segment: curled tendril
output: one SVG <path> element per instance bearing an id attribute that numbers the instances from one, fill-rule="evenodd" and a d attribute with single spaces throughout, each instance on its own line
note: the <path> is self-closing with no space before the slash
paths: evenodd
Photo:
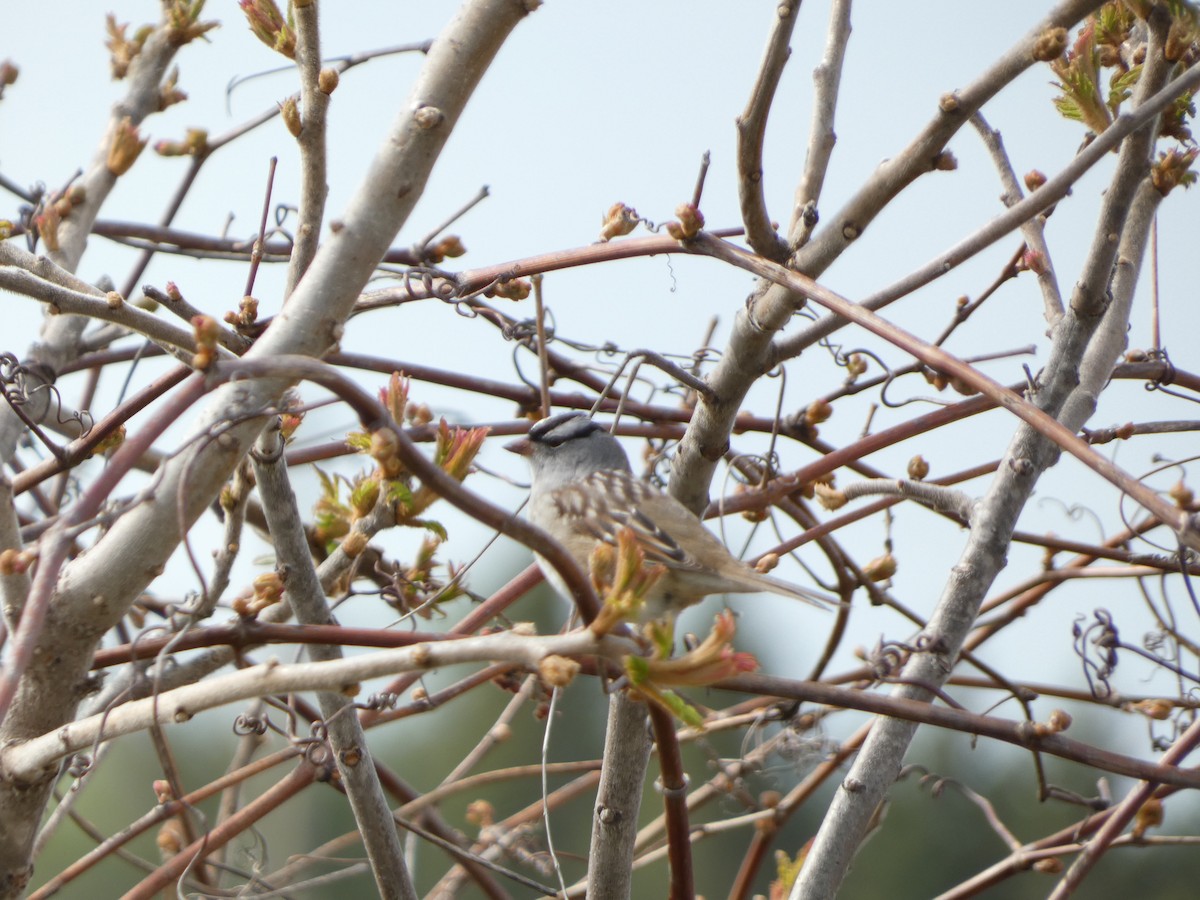
<path id="1" fill-rule="evenodd" d="M 1054 497 L 1046 497 L 1039 500 L 1040 506 L 1052 505 L 1057 506 L 1070 522 L 1077 523 L 1088 517 L 1095 527 L 1098 537 L 1098 543 L 1104 542 L 1106 535 L 1103 520 L 1094 510 L 1083 504 L 1068 504 Z"/>
<path id="2" fill-rule="evenodd" d="M 849 358 L 855 350 L 845 350 L 845 345 L 839 343 L 835 343 L 828 338 L 824 338 L 819 341 L 819 346 L 826 350 L 830 355 L 834 362 L 838 367 L 845 368 L 848 366 Z"/>
<path id="3" fill-rule="evenodd" d="M 1160 723 L 1151 718 L 1147 718 L 1147 725 L 1152 749 L 1163 751 L 1175 745 L 1180 736 L 1193 722 L 1197 713 L 1197 706 L 1200 702 L 1200 687 L 1193 685 L 1174 703 L 1173 713 L 1167 720 L 1169 727 L 1165 734 L 1157 734 Z"/>
<path id="4" fill-rule="evenodd" d="M 27 405 L 34 394 L 41 390 L 47 390 L 53 393 L 60 409 L 62 405 L 60 395 L 48 382 L 46 376 L 40 376 L 37 372 L 21 363 L 15 355 L 8 352 L 0 354 L 0 380 L 7 400 L 13 407 L 21 407 Z M 37 381 L 36 385 L 30 382 Z"/>
<path id="5" fill-rule="evenodd" d="M 920 764 L 904 764 L 896 777 L 897 782 L 905 781 L 909 776 L 914 774 L 918 775 L 920 782 L 923 783 L 925 778 L 932 774 L 928 768 Z"/>
<path id="6" fill-rule="evenodd" d="M 532 318 L 506 322 L 501 330 L 502 336 L 509 341 L 513 341 L 523 344 L 534 340 L 537 335 L 537 328 L 536 323 Z M 547 345 L 554 340 L 553 314 L 547 309 L 546 314 L 547 324 L 545 330 Z"/>
<path id="7" fill-rule="evenodd" d="M 59 424 L 65 424 L 68 422 L 72 422 L 76 423 L 79 429 L 81 437 L 86 437 L 91 431 L 95 424 L 94 420 L 89 411 L 85 410 L 72 411 L 64 420 L 60 415 Z"/>
<path id="8" fill-rule="evenodd" d="M 419 299 L 417 292 L 413 286 L 414 281 L 419 283 L 426 296 L 439 300 L 454 307 L 455 311 L 465 318 L 476 318 L 480 312 L 472 305 L 472 301 L 498 283 L 498 279 L 475 291 L 465 292 L 461 284 L 455 275 L 432 266 L 414 266 L 405 269 L 402 276 L 404 288 L 411 299 Z"/>
<path id="9" fill-rule="evenodd" d="M 678 443 L 666 439 L 659 441 L 651 438 L 648 442 L 653 453 L 647 459 L 648 471 L 646 475 L 647 480 L 661 490 L 665 490 L 670 480 L 674 446 Z"/>
<path id="10" fill-rule="evenodd" d="M 1196 713 L 1195 709 L 1181 705 L 1176 708 L 1174 715 L 1169 718 L 1170 729 L 1165 735 L 1153 735 L 1153 744 L 1161 740 L 1165 745 L 1164 749 L 1168 749 L 1177 743 L 1180 737 L 1192 723 Z M 1150 725 L 1152 730 L 1157 723 L 1150 719 Z"/>
<path id="11" fill-rule="evenodd" d="M 284 229 L 284 225 L 291 216 L 299 211 L 297 206 L 285 203 L 277 203 L 274 209 L 273 216 L 275 227 L 270 236 L 278 235 L 283 237 L 290 245 L 294 245 L 294 235 L 290 232 Z"/>
<path id="12" fill-rule="evenodd" d="M 46 392 L 50 398 L 47 405 L 60 425 L 75 421 L 82 436 L 86 436 L 94 424 L 90 415 L 82 412 L 63 413 L 64 406 L 60 392 L 51 382 L 52 375 L 49 371 L 39 372 L 36 367 L 26 367 L 14 354 L 0 352 L 0 390 L 13 411 L 48 450 L 60 461 L 64 461 L 64 451 L 45 434 L 31 418 L 25 414 L 24 409 L 39 392 Z"/>
<path id="13" fill-rule="evenodd" d="M 911 368 L 898 372 L 884 362 L 878 354 L 868 348 L 862 347 L 847 349 L 842 345 L 836 345 L 824 340 L 821 345 L 829 351 L 836 365 L 842 368 L 849 368 L 851 358 L 857 355 L 867 357 L 876 363 L 883 375 L 873 377 L 862 382 L 851 381 L 849 375 L 840 390 L 826 399 L 831 400 L 839 396 L 856 393 L 880 384 L 879 401 L 885 407 L 896 409 L 914 403 L 923 402 L 941 406 L 948 406 L 953 404 L 935 398 L 918 396 L 901 400 L 894 400 L 888 396 L 888 391 L 901 375 L 918 373 L 921 369 Z"/>
<path id="14" fill-rule="evenodd" d="M 519 381 L 534 392 L 535 397 L 540 390 L 540 381 L 530 378 L 524 371 L 521 364 L 521 344 L 519 344 L 513 349 L 512 360 L 513 369 Z"/>
<path id="15" fill-rule="evenodd" d="M 921 633 L 917 637 L 913 645 L 914 652 L 925 653 L 944 653 L 946 649 L 944 641 L 941 637 L 925 633 Z"/>
<path id="16" fill-rule="evenodd" d="M 931 797 L 935 798 L 939 798 L 947 787 L 953 787 L 961 789 L 961 785 L 953 779 L 948 777 L 929 773 L 921 776 L 918 781 L 920 787 L 928 789 Z"/>
<path id="17" fill-rule="evenodd" d="M 393 710 L 397 705 L 400 699 L 400 695 L 393 692 L 380 692 L 382 693 L 369 695 L 364 702 L 353 704 L 354 708 L 362 710 L 376 711 Z"/>
<path id="18" fill-rule="evenodd" d="M 723 354 L 722 348 L 706 345 L 695 350 L 691 355 L 691 360 L 694 366 L 699 366 L 707 362 L 712 362 L 719 361 Z"/>
<path id="19" fill-rule="evenodd" d="M 598 364 L 604 364 L 614 357 L 626 354 L 614 341 L 607 341 L 600 345 L 594 345 L 581 342 L 562 339 L 564 343 L 576 350 L 592 352 Z"/>
<path id="20" fill-rule="evenodd" d="M 1151 392 L 1162 389 L 1166 385 L 1174 384 L 1176 370 L 1166 349 L 1162 348 L 1149 354 L 1149 360 L 1153 362 L 1161 362 L 1164 366 L 1164 372 L 1161 377 L 1147 381 L 1143 386 L 1144 390 Z"/>
<path id="21" fill-rule="evenodd" d="M 919 396 L 901 400 L 896 400 L 888 396 L 889 390 L 899 378 L 899 374 L 889 367 L 875 354 L 866 350 L 859 350 L 855 352 L 869 357 L 874 360 L 884 374 L 882 384 L 879 391 L 879 399 L 881 404 L 888 408 L 895 409 L 917 402 L 926 402 L 944 406 L 950 405 L 948 402 Z"/>
<path id="22" fill-rule="evenodd" d="M 1106 610 L 1100 609 L 1093 613 L 1095 621 L 1085 627 L 1082 623 L 1087 619 L 1081 616 L 1076 619 L 1072 627 L 1075 652 L 1082 662 L 1085 677 L 1092 695 L 1098 699 L 1105 699 L 1114 693 L 1109 681 L 1118 663 L 1117 649 L 1120 645 L 1119 633 L 1111 616 Z"/>
<path id="23" fill-rule="evenodd" d="M 1162 363 L 1164 367 L 1164 373 L 1158 378 L 1144 382 L 1143 388 L 1148 392 L 1159 392 L 1191 402 L 1200 402 L 1197 397 L 1174 390 L 1170 390 L 1166 386 L 1174 383 L 1176 375 L 1176 370 L 1165 347 L 1148 353 L 1149 361 Z"/>
<path id="24" fill-rule="evenodd" d="M 900 378 L 898 374 L 887 368 L 888 373 L 880 390 L 880 402 L 889 408 L 896 409 L 915 403 L 925 403 L 941 407 L 953 406 L 958 401 L 952 400 L 942 400 L 936 397 L 919 395 L 901 400 L 895 400 L 887 397 L 887 390 Z M 918 374 L 916 373 L 903 373 L 907 374 Z"/>
<path id="25" fill-rule="evenodd" d="M 739 454 L 732 460 L 728 470 L 728 478 L 737 484 L 755 487 L 760 486 L 777 477 L 781 469 L 781 459 L 776 451 L 765 454 Z M 747 470 L 738 465 L 739 461 L 747 463 L 754 468 Z"/>
<path id="26" fill-rule="evenodd" d="M 1200 403 L 1200 398 L 1175 390 L 1170 389 L 1165 386 L 1173 383 L 1176 371 L 1173 365 L 1164 352 L 1161 359 L 1166 367 L 1163 377 L 1145 383 L 1143 388 L 1149 392 L 1160 392 L 1176 398 L 1195 403 Z"/>
<path id="27" fill-rule="evenodd" d="M 897 674 L 912 653 L 916 652 L 916 648 L 903 642 L 895 641 L 881 641 L 867 657 L 867 662 L 871 666 L 874 677 L 878 680 L 893 677 Z"/>
<path id="28" fill-rule="evenodd" d="M 22 368 L 19 359 L 13 354 L 9 352 L 2 352 L 0 355 L 0 379 L 6 382 L 12 381 L 14 377 L 14 373 Z"/>
<path id="29" fill-rule="evenodd" d="M 1146 650 L 1167 660 L 1178 660 L 1177 648 L 1169 633 L 1162 630 L 1155 630 L 1146 633 L 1143 637 L 1143 645 Z"/>
<path id="30" fill-rule="evenodd" d="M 268 717 L 246 714 L 239 714 L 233 722 L 233 733 L 240 738 L 251 735 L 262 736 L 271 728 Z"/>
<path id="31" fill-rule="evenodd" d="M 301 748 L 303 756 L 308 763 L 319 768 L 323 768 L 332 760 L 332 753 L 327 743 L 323 740 L 310 739 L 299 739 L 294 743 Z"/>

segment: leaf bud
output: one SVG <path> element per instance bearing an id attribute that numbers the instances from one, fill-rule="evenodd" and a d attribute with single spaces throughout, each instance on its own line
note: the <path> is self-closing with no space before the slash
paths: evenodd
<path id="1" fill-rule="evenodd" d="M 117 123 L 108 149 L 106 163 L 109 172 L 115 176 L 123 175 L 130 169 L 146 145 L 147 140 L 140 137 L 138 129 L 133 123 L 130 117 L 126 116 Z"/>
<path id="2" fill-rule="evenodd" d="M 299 137 L 302 130 L 302 123 L 296 98 L 293 96 L 286 99 L 280 106 L 280 113 L 285 125 L 290 133 L 295 137 Z"/>
<path id="3" fill-rule="evenodd" d="M 636 210 L 621 202 L 612 205 L 606 213 L 602 220 L 602 227 L 599 239 L 601 243 L 606 242 L 615 237 L 627 235 L 635 230 L 640 220 Z"/>
<path id="4" fill-rule="evenodd" d="M 893 577 L 898 568 L 897 560 L 890 551 L 873 559 L 862 567 L 865 576 L 874 582 L 885 581 Z"/>
<path id="5" fill-rule="evenodd" d="M 320 70 L 318 77 L 318 89 L 323 93 L 327 95 L 332 94 L 339 84 L 340 78 L 338 73 L 335 69 L 326 67 Z"/>
<path id="6" fill-rule="evenodd" d="M 1068 36 L 1066 27 L 1059 26 L 1046 29 L 1035 41 L 1032 50 L 1033 59 L 1037 61 L 1048 62 L 1059 58 L 1066 49 Z"/>
<path id="7" fill-rule="evenodd" d="M 907 468 L 907 473 L 911 479 L 919 481 L 927 477 L 930 470 L 930 466 L 923 456 L 918 454 L 910 459 Z"/>
<path id="8" fill-rule="evenodd" d="M 1039 170 L 1034 169 L 1026 173 L 1023 180 L 1026 187 L 1031 192 L 1036 190 L 1045 184 L 1048 180 L 1046 175 Z"/>

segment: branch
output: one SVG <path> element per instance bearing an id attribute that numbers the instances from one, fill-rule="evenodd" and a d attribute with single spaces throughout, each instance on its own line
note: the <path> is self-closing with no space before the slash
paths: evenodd
<path id="1" fill-rule="evenodd" d="M 975 500 L 964 493 L 935 483 L 905 479 L 872 479 L 850 483 L 840 488 L 825 490 L 818 486 L 818 497 L 823 506 L 829 509 L 840 508 L 841 504 L 864 496 L 879 495 L 910 499 L 941 513 L 948 514 L 968 524 Z M 833 503 L 828 499 L 830 494 L 834 496 Z"/>
<path id="2" fill-rule="evenodd" d="M 1124 141 L 1116 171 L 1104 198 L 1092 246 L 1068 310 L 1056 327 L 1051 355 L 1036 394 L 1040 410 L 1022 401 L 1020 405 L 1003 404 L 1023 419 L 988 490 L 972 518 L 968 540 L 924 632 L 929 651 L 913 654 L 905 665 L 894 696 L 907 699 L 926 697 L 939 689 L 952 670 L 989 587 L 1004 563 L 1016 522 L 1040 475 L 1056 462 L 1062 447 L 1122 488 L 1136 486 L 1135 499 L 1174 527 L 1181 541 L 1200 546 L 1191 517 L 1165 503 L 1159 496 L 1106 461 L 1074 436 L 1090 406 L 1069 403 L 1078 386 L 1083 392 L 1097 392 L 1103 383 L 1082 384 L 1081 376 L 1096 376 L 1096 367 L 1081 372 L 1080 365 L 1098 329 L 1124 328 L 1127 322 L 1111 319 L 1102 327 L 1091 300 L 1109 284 L 1116 251 L 1110 236 L 1121 231 L 1136 185 L 1146 176 L 1156 130 L 1152 124 Z M 833 896 L 841 884 L 852 857 L 871 826 L 871 820 L 892 785 L 917 727 L 891 719 L 877 722 L 845 781 L 846 789 L 836 794 L 792 892 L 792 898 Z M 1152 41 L 1134 102 L 1140 107 L 1165 77 L 1165 67 L 1155 65 L 1153 57 L 1162 53 L 1161 41 Z"/>
<path id="3" fill-rule="evenodd" d="M 182 848 L 151 875 L 123 895 L 124 900 L 150 900 L 178 881 L 197 858 L 203 853 L 215 851 L 244 833 L 266 815 L 278 808 L 314 782 L 320 773 L 316 766 L 302 760 L 285 778 L 272 786 L 192 844 Z"/>
<path id="4" fill-rule="evenodd" d="M 965 88 L 942 96 L 935 116 L 908 146 L 881 164 L 845 206 L 827 219 L 827 224 L 794 257 L 795 268 L 817 278 L 861 235 L 881 210 L 914 180 L 932 170 L 936 159 L 951 138 L 982 106 L 1027 69 L 1037 64 L 1031 51 L 1038 38 L 1049 29 L 1057 27 L 1069 28 L 1102 5 L 1103 0 L 1065 0 L 1049 11 L 1045 18 L 1019 39 L 977 79 Z"/>
<path id="5" fill-rule="evenodd" d="M 844 60 L 851 32 L 850 18 L 851 0 L 834 0 L 831 6 L 829 25 L 822 57 L 813 73 L 815 87 L 812 119 L 809 130 L 809 142 L 806 154 L 804 170 L 796 190 L 788 241 L 793 251 L 807 243 L 809 236 L 819 220 L 817 211 L 822 188 L 836 140 L 834 122 Z"/>
<path id="6" fill-rule="evenodd" d="M 317 20 L 317 4 L 295 5 L 293 9 L 296 31 L 296 62 L 301 82 L 301 131 L 297 138 L 301 156 L 301 177 L 298 222 L 288 273 L 285 298 L 290 295 L 311 262 L 317 247 L 327 194 L 326 117 L 332 85 L 325 92 L 319 85 L 321 61 Z"/>
<path id="7" fill-rule="evenodd" d="M 1065 0 L 969 88 L 943 98 L 936 119 L 903 151 L 883 164 L 852 199 L 815 238 L 793 255 L 791 266 L 817 278 L 860 234 L 887 203 L 921 174 L 932 170 L 947 141 L 983 103 L 1035 62 L 1030 48 L 1047 28 L 1070 25 L 1100 5 L 1102 0 Z M 727 348 L 708 380 L 718 401 L 698 402 L 693 420 L 673 459 L 670 492 L 696 513 L 706 505 L 708 490 L 717 462 L 723 457 L 736 416 L 751 385 L 782 359 L 772 343 L 776 334 L 787 325 L 803 299 L 779 283 L 762 283 L 737 316 Z"/>
<path id="8" fill-rule="evenodd" d="M 339 773 L 362 837 L 380 897 L 412 898 L 417 896 L 405 862 L 403 851 L 358 717 L 348 696 L 339 691 L 323 691 L 317 696 Z M 283 572 L 286 596 L 299 622 L 306 625 L 330 625 L 331 614 L 309 552 L 304 527 L 283 459 L 284 442 L 278 417 L 260 437 L 252 457 L 254 470 L 279 568 Z M 340 646 L 335 644 L 311 645 L 306 649 L 313 661 L 331 661 L 343 658 Z"/>
<path id="9" fill-rule="evenodd" d="M 634 847 L 651 744 L 645 703 L 635 701 L 621 691 L 610 694 L 601 777 L 593 812 L 587 883 L 587 896 L 596 900 L 623 900 L 630 896 L 633 871 Z"/>
<path id="10" fill-rule="evenodd" d="M 935 280 L 981 251 L 1028 220 L 1044 212 L 1070 193 L 1073 186 L 1092 166 L 1109 155 L 1125 138 L 1143 128 L 1183 95 L 1200 89 L 1200 67 L 1192 67 L 1129 112 L 1124 112 L 1053 178 L 971 235 L 909 275 L 861 301 L 863 308 L 877 310 Z M 776 364 L 798 355 L 807 348 L 846 325 L 840 318 L 826 316 L 778 343 L 771 360 Z"/>
<path id="11" fill-rule="evenodd" d="M 803 276 L 702 233 L 692 243 L 713 256 L 784 286 L 790 291 L 825 306 L 842 318 L 859 325 L 899 347 L 935 369 L 960 378 L 999 406 L 1009 411 L 1037 430 L 1170 525 L 1187 545 L 1200 548 L 1200 532 L 1194 519 L 1094 450 L 1073 431 L 1031 403 L 940 348 L 931 345 Z M 1055 371 L 1053 358 L 1046 370 Z"/>
<path id="12" fill-rule="evenodd" d="M 19 667 L 25 688 L 0 727 L 0 741 L 20 740 L 46 732 L 71 719 L 94 646 L 159 572 L 180 542 L 183 532 L 207 507 L 254 440 L 262 424 L 253 418 L 274 404 L 288 385 L 277 379 L 228 386 L 217 392 L 192 430 L 192 435 L 208 435 L 217 423 L 237 423 L 223 430 L 220 441 L 195 441 L 163 467 L 156 492 L 133 510 L 118 519 L 85 555 L 76 558 L 48 588 L 56 588 L 52 605 L 46 595 L 46 620 L 30 627 L 39 638 Z M 409 98 L 341 218 L 339 229 L 324 243 L 285 308 L 249 353 L 259 359 L 283 353 L 318 355 L 337 343 L 359 292 L 418 201 L 434 165 L 465 106 L 505 39 L 529 11 L 525 6 L 505 0 L 468 0 L 431 48 Z M 18 792 L 0 783 L 0 804 L 15 821 L 37 823 L 52 781 L 43 774 L 36 786 Z M 27 869 L 31 829 L 7 834 L 0 851 L 0 884 L 22 878 Z M 0 458 L 10 457 L 17 434 L 0 426 Z M 43 556 L 38 572 L 59 567 Z M 69 350 L 74 339 L 60 345 Z"/>
<path id="13" fill-rule="evenodd" d="M 70 273 L 77 269 L 92 224 L 119 177 L 109 169 L 108 159 L 110 148 L 119 132 L 135 127 L 160 108 L 160 85 L 179 46 L 172 40 L 171 29 L 164 13 L 164 20 L 148 37 L 128 73 L 126 93 L 113 107 L 104 136 L 86 172 L 74 182 L 80 198 L 58 225 L 55 233 L 57 249 L 49 248 L 49 257 L 55 265 Z M 37 371 L 41 366 L 50 373 L 49 382 L 62 364 L 72 358 L 87 320 L 71 316 L 48 317 L 44 322 L 39 340 L 30 346 L 23 361 L 27 367 Z M 0 408 L 0 462 L 11 460 L 25 425 L 9 408 Z"/>
<path id="14" fill-rule="evenodd" d="M 1053 326 L 1063 313 L 1063 302 L 1048 247 L 1045 240 L 1044 226 L 1050 211 L 1031 217 L 1020 226 L 1026 249 L 1039 263 L 1028 267 L 1036 276 L 1043 296 L 1044 316 L 1048 325 Z M 1004 190 L 1001 198 L 1006 207 L 1013 206 L 1022 200 L 1022 190 L 1010 163 L 999 131 L 992 129 L 980 113 L 976 113 L 971 119 L 971 123 L 979 134 L 998 171 Z"/>
<path id="15" fill-rule="evenodd" d="M 670 862 L 670 888 L 669 897 L 673 900 L 691 900 L 695 897 L 694 876 L 688 822 L 688 778 L 684 770 L 672 714 L 656 703 L 650 703 L 649 715 L 657 746 L 660 771 L 659 785 L 663 798 L 667 828 L 668 850 Z"/>
<path id="16" fill-rule="evenodd" d="M 16 628 L 31 586 L 31 578 L 27 572 L 15 571 L 8 574 L 0 574 L 0 625 L 11 632 Z M 11 482 L 0 474 L 0 551 L 11 551 L 18 554 L 23 548 L 19 520 L 14 500 L 14 492 Z M 0 647 L 5 642 L 0 638 Z"/>
<path id="17" fill-rule="evenodd" d="M 540 528 L 469 490 L 422 454 L 408 433 L 391 419 L 390 415 L 377 398 L 336 370 L 322 362 L 301 356 L 280 356 L 270 359 L 245 359 L 214 365 L 212 372 L 215 377 L 233 380 L 244 377 L 267 379 L 286 377 L 292 380 L 306 379 L 322 385 L 335 393 L 353 409 L 364 427 L 369 431 L 385 427 L 395 436 L 397 453 L 408 470 L 439 496 L 475 519 L 520 542 L 544 557 L 558 572 L 573 592 L 573 598 L 585 622 L 589 624 L 599 611 L 600 605 L 590 581 L 569 553 Z"/>
<path id="18" fill-rule="evenodd" d="M 799 10 L 799 0 L 785 0 L 775 8 L 776 17 L 753 88 L 744 111 L 736 120 L 738 188 L 741 211 L 748 243 L 761 256 L 781 262 L 788 256 L 788 245 L 777 233 L 768 215 L 763 184 L 762 155 L 767 120 L 784 67 L 790 55 L 790 42 Z"/>
<path id="19" fill-rule="evenodd" d="M 288 747 L 229 772 L 206 785 L 178 799 L 174 799 L 158 804 L 150 811 L 109 837 L 76 861 L 60 871 L 29 896 L 29 900 L 45 900 L 114 852 L 151 828 L 197 806 L 214 795 L 299 755 L 300 749 Z"/>
<path id="20" fill-rule="evenodd" d="M 920 723 L 985 737 L 1055 756 L 1115 774 L 1186 788 L 1200 788 L 1200 772 L 1192 768 L 1181 768 L 1176 763 L 1160 764 L 1101 749 L 1085 742 L 1068 738 L 1048 727 L 1033 723 L 983 715 L 894 694 L 888 696 L 815 682 L 807 682 L 762 675 L 744 675 L 720 681 L 715 687 L 826 705 L 834 708 L 855 709 L 872 713 L 881 718 L 874 723 L 873 732 L 890 721 Z"/>
<path id="21" fill-rule="evenodd" d="M 1134 818 L 1145 803 L 1153 797 L 1158 784 L 1153 780 L 1147 780 L 1135 786 L 1094 835 L 1049 896 L 1049 900 L 1063 900 L 1070 896 L 1128 824 Z M 1200 744 L 1200 720 L 1195 720 L 1162 757 L 1161 764 L 1165 766 L 1177 766 Z"/>
<path id="22" fill-rule="evenodd" d="M 428 643 L 327 661 L 283 665 L 273 661 L 119 706 L 108 712 L 67 724 L 55 731 L 0 750 L 0 778 L 9 782 L 27 783 L 60 758 L 90 746 L 97 740 L 107 740 L 144 730 L 151 725 L 187 721 L 203 711 L 250 698 L 314 690 L 341 691 L 368 680 L 404 672 L 422 672 L 463 663 L 504 662 L 536 671 L 540 662 L 548 656 L 586 657 L 595 656 L 616 660 L 637 650 L 632 641 L 608 636 L 598 639 L 589 628 L 563 635 L 529 636 L 509 632 Z"/>
<path id="23" fill-rule="evenodd" d="M 95 294 L 78 292 L 43 280 L 25 270 L 10 266 L 0 266 L 0 288 L 31 297 L 47 305 L 49 315 L 68 315 L 84 319 L 93 319 L 115 323 L 145 337 L 177 356 L 184 356 L 178 350 L 194 352 L 196 347 L 194 334 L 132 305 L 113 292 L 114 299 L 111 304 Z"/>
<path id="24" fill-rule="evenodd" d="M 60 458 L 50 458 L 23 471 L 13 479 L 13 492 L 18 494 L 31 489 L 46 479 L 68 470 L 91 456 L 98 445 L 132 417 L 188 378 L 194 372 L 188 366 L 177 366 L 131 397 L 94 424 L 86 433 L 61 448 Z"/>

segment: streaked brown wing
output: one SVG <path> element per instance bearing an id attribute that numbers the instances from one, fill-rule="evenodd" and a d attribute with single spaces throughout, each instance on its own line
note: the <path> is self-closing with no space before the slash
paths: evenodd
<path id="1" fill-rule="evenodd" d="M 648 561 L 661 563 L 674 568 L 692 568 L 695 563 L 672 537 L 639 508 L 658 495 L 656 489 L 637 480 L 627 473 L 613 470 L 603 470 L 592 474 L 579 483 L 566 486 L 554 492 L 553 497 L 559 515 L 570 523 L 576 531 L 614 545 L 617 533 L 622 526 L 631 530 Z M 605 497 L 602 505 L 596 501 L 596 497 Z"/>

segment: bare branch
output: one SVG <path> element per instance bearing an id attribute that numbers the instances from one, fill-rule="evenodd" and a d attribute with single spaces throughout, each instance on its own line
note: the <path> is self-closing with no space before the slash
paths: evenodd
<path id="1" fill-rule="evenodd" d="M 935 280 L 1033 217 L 1042 213 L 1067 195 L 1077 180 L 1095 164 L 1104 158 L 1126 138 L 1152 122 L 1181 96 L 1200 87 L 1200 69 L 1191 68 L 1130 112 L 1122 113 L 1110 127 L 1093 141 L 1056 175 L 1035 191 L 956 245 L 899 281 L 859 302 L 865 309 L 877 310 Z M 830 317 L 824 317 L 778 343 L 773 359 L 777 362 L 791 358 L 845 325 L 844 321 Z"/>
<path id="2" fill-rule="evenodd" d="M 643 787 L 651 744 L 645 705 L 618 691 L 609 697 L 603 768 L 593 813 L 587 896 L 612 900 L 629 897 L 633 872 L 634 842 L 637 832 Z"/>
<path id="3" fill-rule="evenodd" d="M 941 350 L 886 322 L 865 309 L 783 268 L 702 234 L 695 242 L 719 258 L 769 279 L 811 299 L 894 343 L 935 369 L 949 372 L 963 379 L 1000 406 L 1015 414 L 1093 470 L 1133 497 L 1147 509 L 1171 524 L 1185 543 L 1200 545 L 1200 533 L 1192 519 L 1079 439 L 1074 430 L 1063 425 L 1036 406 Z M 1049 369 L 1057 372 L 1052 360 Z"/>
<path id="4" fill-rule="evenodd" d="M 320 46 L 317 19 L 318 6 L 314 3 L 294 8 L 296 31 L 296 61 L 301 83 L 301 130 L 297 138 L 301 153 L 300 203 L 297 229 L 289 269 L 285 296 L 290 295 L 312 261 L 319 239 L 327 192 L 326 153 L 326 112 L 335 83 L 328 74 L 326 89 L 322 91 Z"/>
<path id="5" fill-rule="evenodd" d="M 828 167 L 836 141 L 834 122 L 843 66 L 851 31 L 850 16 L 851 0 L 833 0 L 826 40 L 821 60 L 813 72 L 814 87 L 813 114 L 809 129 L 809 142 L 806 153 L 804 169 L 796 190 L 791 223 L 788 232 L 788 241 L 792 252 L 806 244 L 819 219 L 818 206 Z"/>
<path id="6" fill-rule="evenodd" d="M 120 617 L 178 545 L 181 526 L 190 525 L 208 505 L 260 429 L 252 417 L 281 394 L 287 383 L 269 381 L 231 386 L 218 393 L 195 429 L 203 435 L 218 421 L 244 422 L 224 432 L 222 441 L 197 445 L 165 466 L 156 495 L 115 523 L 89 554 L 73 561 L 49 611 L 49 583 L 39 617 L 30 619 L 22 653 L 5 658 L 5 680 L 22 676 L 23 694 L 5 718 L 0 738 L 7 741 L 42 733 L 70 719 L 90 652 L 101 635 Z M 250 352 L 257 358 L 290 352 L 320 355 L 336 342 L 356 297 L 419 198 L 433 166 L 470 95 L 509 33 L 528 11 L 507 0 L 469 0 L 431 49 L 410 98 L 344 215 L 338 232 L 318 253 L 286 310 Z M 27 811 L 41 807 L 50 788 L 48 779 L 14 799 L 12 790 L 0 784 L 0 804 L 28 825 L 38 820 Z M 27 852 L 34 833 L 14 834 L 0 850 L 0 884 L 28 870 Z M 53 634 L 53 649 L 39 658 L 70 661 L 62 665 L 31 664 L 39 635 Z M 17 436 L 6 428 L 0 457 L 8 458 Z M 57 571 L 59 562 L 48 551 L 39 572 Z M 135 560 L 138 566 L 111 565 L 110 560 Z M 55 344 L 73 347 L 73 336 Z M 158 69 L 152 85 L 157 104 Z M 98 596 L 106 598 L 103 610 L 93 600 Z"/>
<path id="7" fill-rule="evenodd" d="M 380 897 L 413 898 L 417 896 L 404 860 L 403 851 L 362 728 L 350 699 L 341 691 L 323 691 L 318 697 L 337 767 L 361 833 Z M 280 424 L 277 419 L 260 437 L 251 458 L 288 600 L 300 624 L 321 625 L 331 623 L 331 614 L 310 555 L 296 499 L 287 477 Z M 341 648 L 335 645 L 312 645 L 307 650 L 313 661 L 330 661 L 342 659 Z"/>
<path id="8" fill-rule="evenodd" d="M 1063 310 L 1063 303 L 1044 233 L 1046 212 L 1028 220 L 1020 226 L 1030 258 L 1024 264 L 1034 272 L 1042 291 L 1047 325 L 1054 326 Z M 1013 206 L 1022 199 L 1022 190 L 1009 161 L 999 132 L 990 128 L 980 113 L 976 113 L 970 121 L 980 135 L 993 159 L 1004 187 L 1002 199 L 1006 206 Z"/>
<path id="9" fill-rule="evenodd" d="M 759 70 L 745 109 L 736 121 L 738 141 L 737 154 L 739 200 L 748 243 L 759 255 L 780 262 L 786 258 L 788 251 L 787 243 L 779 236 L 768 215 L 763 184 L 762 157 L 767 120 L 784 67 L 790 54 L 790 42 L 801 3 L 786 0 L 775 7 L 776 17 Z"/>

